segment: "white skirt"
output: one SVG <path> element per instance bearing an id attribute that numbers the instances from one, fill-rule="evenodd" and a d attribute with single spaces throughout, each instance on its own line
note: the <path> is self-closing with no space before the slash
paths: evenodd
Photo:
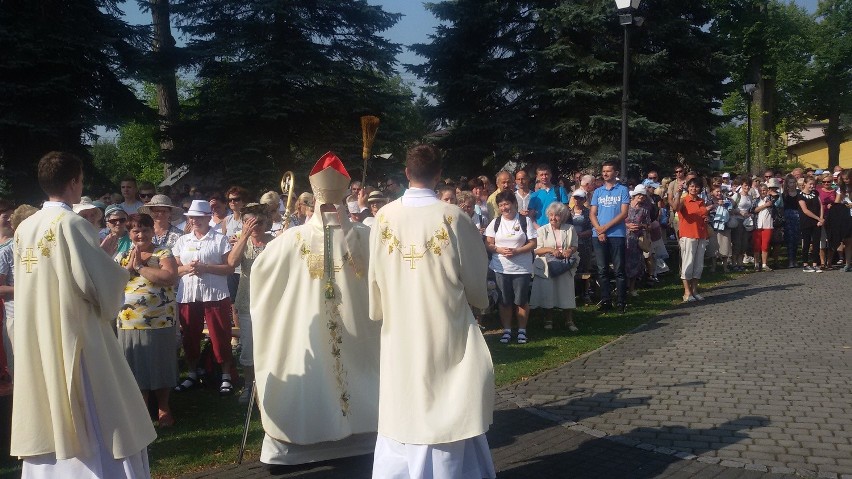
<path id="1" fill-rule="evenodd" d="M 81 359 L 82 378 L 85 397 L 84 398 L 87 415 L 86 428 L 89 450 L 93 452 L 88 456 L 57 460 L 54 453 L 27 457 L 23 458 L 21 479 L 48 479 L 63 478 L 86 479 L 150 479 L 150 470 L 146 448 L 133 455 L 120 459 L 113 458 L 112 452 L 105 447 L 100 431 L 99 422 L 93 406 L 94 400 L 90 385 L 84 360 Z"/>
<path id="2" fill-rule="evenodd" d="M 450 443 L 427 445 L 401 443 L 379 434 L 376 443 L 372 479 L 443 479 L 447 478 L 460 479 L 492 479 L 497 476 L 485 434 Z"/>
<path id="3" fill-rule="evenodd" d="M 260 460 L 264 464 L 285 465 L 295 465 L 368 454 L 372 452 L 376 443 L 376 433 L 363 433 L 349 436 L 341 440 L 323 442 L 307 445 L 295 444 L 277 440 L 265 433 L 261 451 Z"/>

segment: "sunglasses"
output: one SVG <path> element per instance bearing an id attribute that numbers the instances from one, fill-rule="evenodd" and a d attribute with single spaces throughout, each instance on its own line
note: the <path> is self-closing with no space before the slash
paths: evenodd
<path id="1" fill-rule="evenodd" d="M 115 219 L 111 219 L 107 221 L 108 223 L 113 224 L 122 224 L 126 222 L 128 220 L 125 218 L 117 218 Z"/>
<path id="2" fill-rule="evenodd" d="M 150 198 L 155 195 L 152 193 L 139 193 L 139 197 L 142 198 Z"/>
<path id="3" fill-rule="evenodd" d="M 675 173 L 682 173 L 685 171 L 681 169 L 677 169 L 679 170 L 675 170 Z"/>
<path id="4" fill-rule="evenodd" d="M 239 197 L 236 197 L 232 198 L 228 198 L 228 202 L 240 202 L 243 200 Z"/>

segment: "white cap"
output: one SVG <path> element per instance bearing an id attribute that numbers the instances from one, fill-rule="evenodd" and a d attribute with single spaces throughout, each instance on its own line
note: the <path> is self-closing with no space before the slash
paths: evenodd
<path id="1" fill-rule="evenodd" d="M 571 196 L 574 197 L 579 197 L 586 198 L 587 194 L 585 190 L 581 188 L 580 189 L 576 189 L 572 194 Z"/>
<path id="2" fill-rule="evenodd" d="M 721 174 L 722 178 L 730 178 L 730 173 L 726 172 L 725 171 L 722 175 Z"/>
<path id="3" fill-rule="evenodd" d="M 630 197 L 635 196 L 640 194 L 642 195 L 646 195 L 647 197 L 647 190 L 644 185 L 638 184 L 640 185 L 636 185 L 634 189 L 630 192 Z"/>

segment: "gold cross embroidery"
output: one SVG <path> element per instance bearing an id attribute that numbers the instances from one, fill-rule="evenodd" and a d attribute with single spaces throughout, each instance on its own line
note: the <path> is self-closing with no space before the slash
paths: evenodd
<path id="1" fill-rule="evenodd" d="M 415 245 L 411 244 L 410 247 L 410 253 L 402 255 L 403 259 L 410 262 L 410 269 L 415 269 L 415 264 L 416 260 L 422 259 L 426 252 L 417 254 Z"/>
<path id="2" fill-rule="evenodd" d="M 26 256 L 22 257 L 21 260 L 26 269 L 26 273 L 31 273 L 31 267 L 38 263 L 38 258 L 34 255 L 32 246 L 31 247 L 26 248 Z"/>

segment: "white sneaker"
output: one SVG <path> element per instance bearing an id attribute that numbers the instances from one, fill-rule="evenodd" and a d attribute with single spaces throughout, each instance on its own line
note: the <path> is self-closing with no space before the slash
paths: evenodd
<path id="1" fill-rule="evenodd" d="M 818 266 L 813 268 L 813 272 L 817 273 L 821 273 L 824 271 Z"/>
<path id="2" fill-rule="evenodd" d="M 696 300 L 701 301 L 703 301 L 705 298 L 701 295 L 697 293 L 696 292 L 693 296 Z"/>
<path id="3" fill-rule="evenodd" d="M 815 272 L 814 268 L 811 266 L 806 264 L 805 266 L 804 264 L 802 271 L 806 273 L 810 273 Z"/>

